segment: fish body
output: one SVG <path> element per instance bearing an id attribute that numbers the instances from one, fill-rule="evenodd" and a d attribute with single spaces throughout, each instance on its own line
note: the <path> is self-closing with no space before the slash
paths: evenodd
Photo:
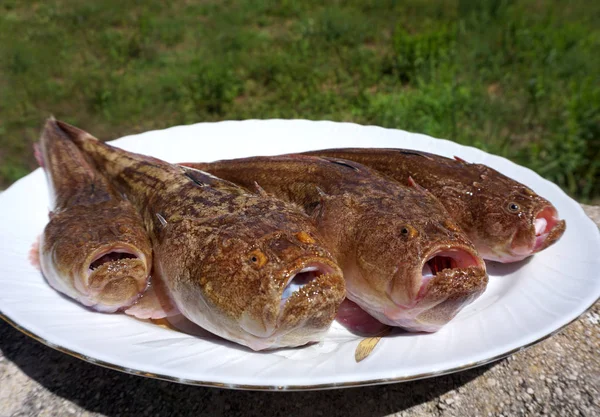
<path id="1" fill-rule="evenodd" d="M 294 207 L 280 200 L 252 192 L 203 172 L 170 164 L 160 160 L 124 151 L 102 143 L 79 129 L 61 123 L 73 140 L 107 177 L 129 196 L 142 215 L 153 244 L 155 273 L 165 284 L 178 309 L 187 319 L 220 336 L 258 350 L 289 346 L 297 346 L 321 339 L 332 322 L 345 295 L 344 281 L 340 270 L 330 253 L 319 242 L 319 237 L 309 218 Z"/>
<path id="2" fill-rule="evenodd" d="M 137 300 L 147 287 L 152 261 L 151 244 L 144 229 L 142 219 L 130 203 L 117 192 L 103 176 L 96 171 L 53 118 L 46 123 L 37 148 L 37 157 L 45 171 L 50 192 L 51 209 L 49 222 L 42 233 L 39 245 L 39 261 L 42 272 L 53 288 L 93 309 L 104 312 L 113 312 L 127 308 Z"/>
<path id="3" fill-rule="evenodd" d="M 257 157 L 209 163 L 184 164 L 207 172 L 247 187 L 255 183 L 268 193 L 298 205 L 311 217 L 344 272 L 348 298 L 382 323 L 415 331 L 435 331 L 454 317 L 461 308 L 472 301 L 484 291 L 488 279 L 483 261 L 467 238 L 436 199 L 431 194 L 417 186 L 407 187 L 385 178 L 369 168 L 353 162 L 336 159 L 295 155 L 274 157 Z M 354 323 L 355 329 L 373 328 L 372 322 L 355 317 L 353 308 L 344 308 L 344 323 Z"/>
<path id="4" fill-rule="evenodd" d="M 309 152 L 305 154 L 346 159 L 366 165 L 404 184 L 411 178 L 438 198 L 459 226 L 465 231 L 483 258 L 504 263 L 519 261 L 550 246 L 560 238 L 566 229 L 566 222 L 559 219 L 557 211 L 551 203 L 524 185 L 485 165 L 466 162 L 459 158 L 451 159 L 429 153 L 404 149 L 357 148 L 331 149 Z"/>

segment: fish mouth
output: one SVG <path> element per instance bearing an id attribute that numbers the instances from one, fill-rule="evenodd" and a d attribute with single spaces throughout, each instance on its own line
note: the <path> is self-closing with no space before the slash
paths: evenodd
<path id="1" fill-rule="evenodd" d="M 565 220 L 559 220 L 557 209 L 550 205 L 544 207 L 538 211 L 532 223 L 531 229 L 531 238 L 527 244 L 521 245 L 515 241 L 518 234 L 514 236 L 509 256 L 500 257 L 496 260 L 503 262 L 510 262 L 519 261 L 545 249 L 557 241 L 564 233 L 566 229 L 566 224 Z"/>
<path id="2" fill-rule="evenodd" d="M 339 269 L 325 262 L 324 261 L 309 261 L 301 262 L 301 266 L 293 270 L 289 273 L 289 277 L 283 289 L 280 302 L 280 310 L 282 311 L 289 299 L 297 294 L 301 294 L 305 288 L 315 281 L 322 279 L 328 276 L 340 274 Z"/>
<path id="3" fill-rule="evenodd" d="M 88 267 L 88 270 L 90 273 L 106 263 L 113 262 L 124 259 L 138 259 L 138 255 L 132 251 L 125 249 L 113 249 L 111 250 L 103 251 L 97 255 L 90 263 Z"/>
<path id="4" fill-rule="evenodd" d="M 466 269 L 470 267 L 478 267 L 485 268 L 483 261 L 474 251 L 469 248 L 452 247 L 454 248 L 439 248 L 431 252 L 423 263 L 421 270 L 421 285 L 417 297 L 418 300 L 424 297 L 430 281 L 440 274 L 444 270 L 453 270 Z"/>
<path id="5" fill-rule="evenodd" d="M 346 294 L 342 271 L 334 262 L 328 259 L 311 257 L 296 260 L 290 270 L 284 270 L 282 283 L 277 292 L 277 298 L 273 299 L 274 314 L 267 317 L 263 314 L 264 305 L 260 304 L 260 318 L 254 313 L 243 313 L 239 321 L 240 328 L 247 333 L 247 338 L 244 343 L 254 350 L 268 349 L 282 340 L 287 340 L 290 346 L 304 345 L 309 342 L 319 340 L 327 330 L 333 321 L 338 309 Z"/>
<path id="6" fill-rule="evenodd" d="M 557 210 L 552 206 L 547 206 L 538 212 L 533 223 L 535 234 L 535 239 L 532 252 L 538 252 L 546 248 L 558 240 L 563 234 L 566 228 L 566 222 L 559 219 Z"/>
<path id="7" fill-rule="evenodd" d="M 89 307 L 102 312 L 113 312 L 131 306 L 147 288 L 149 276 L 146 257 L 134 247 L 123 245 L 118 247 L 113 246 L 101 248 L 95 251 L 82 266 L 81 279 L 75 281 L 75 286 L 78 291 L 89 299 Z"/>
<path id="8" fill-rule="evenodd" d="M 415 278 L 419 285 L 415 295 L 410 298 L 410 302 L 399 302 L 401 297 L 390 296 L 393 305 L 384 309 L 384 320 L 379 320 L 387 324 L 403 328 L 409 331 L 435 332 L 456 315 L 458 311 L 482 293 L 487 283 L 487 275 L 484 262 L 475 250 L 469 247 L 451 246 L 436 247 L 425 256 L 420 269 Z"/>

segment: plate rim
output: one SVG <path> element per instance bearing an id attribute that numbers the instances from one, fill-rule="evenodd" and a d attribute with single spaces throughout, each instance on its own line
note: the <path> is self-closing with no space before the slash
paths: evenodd
<path id="1" fill-rule="evenodd" d="M 471 362 L 443 370 L 406 376 L 336 383 L 310 384 L 269 385 L 224 383 L 180 378 L 168 375 L 149 372 L 127 367 L 96 359 L 48 341 L 21 326 L 6 316 L 0 310 L 0 318 L 23 334 L 55 350 L 94 365 L 131 375 L 187 385 L 238 390 L 272 392 L 313 391 L 363 387 L 406 382 L 442 376 L 475 368 L 501 360 L 511 355 L 528 349 L 546 340 L 562 331 L 589 311 L 600 298 L 599 297 L 579 315 L 567 323 L 547 335 L 506 352 L 481 361 Z"/>

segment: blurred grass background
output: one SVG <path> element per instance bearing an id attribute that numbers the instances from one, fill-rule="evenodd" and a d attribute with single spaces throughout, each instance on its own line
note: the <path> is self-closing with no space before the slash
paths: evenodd
<path id="1" fill-rule="evenodd" d="M 230 119 L 263 118 L 300 118 L 348 121 L 416 131 L 470 145 L 498 154 L 532 168 L 583 202 L 600 200 L 600 2 L 545 0 L 474 0 L 470 1 L 394 0 L 303 1 L 281 0 L 170 1 L 74 0 L 30 1 L 2 0 L 0 7 L 0 187 L 5 187 L 36 167 L 31 148 L 46 117 L 51 114 L 79 126 L 104 139 L 181 124 Z"/>

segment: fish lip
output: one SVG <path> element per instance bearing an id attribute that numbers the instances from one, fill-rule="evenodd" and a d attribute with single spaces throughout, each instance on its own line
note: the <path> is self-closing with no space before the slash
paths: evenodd
<path id="1" fill-rule="evenodd" d="M 90 269 L 90 265 L 105 255 L 112 252 L 121 253 L 125 253 L 133 255 L 145 265 L 147 266 L 147 259 L 144 253 L 132 245 L 125 243 L 120 243 L 118 244 L 112 244 L 104 245 L 93 251 L 91 255 L 87 257 L 86 261 L 81 264 L 80 275 L 84 280 L 75 280 L 74 285 L 76 289 L 81 295 L 89 298 L 91 303 L 97 303 L 91 298 L 102 289 L 93 290 L 90 286 L 89 280 L 94 271 Z M 136 301 L 133 299 L 132 303 Z"/>
<path id="2" fill-rule="evenodd" d="M 472 266 L 480 268 L 484 271 L 486 270 L 485 263 L 479 254 L 474 248 L 467 245 L 459 244 L 442 244 L 434 246 L 426 252 L 427 254 L 422 257 L 422 261 L 419 263 L 418 268 L 415 272 L 415 281 L 420 283 L 419 289 L 414 297 L 409 304 L 401 303 L 394 299 L 392 291 L 388 290 L 388 297 L 395 307 L 402 309 L 408 310 L 415 307 L 421 300 L 427 296 L 429 289 L 429 285 L 431 281 L 436 275 L 424 279 L 423 270 L 426 264 L 435 257 L 444 255 L 456 259 L 456 256 L 451 256 L 462 252 L 472 259 L 462 258 L 460 266 L 452 269 L 465 269 Z"/>
<path id="3" fill-rule="evenodd" d="M 479 267 L 485 271 L 486 268 L 485 263 L 477 251 L 473 248 L 467 245 L 457 245 L 440 245 L 430 250 L 421 263 L 419 272 L 422 284 L 420 292 L 426 287 L 429 281 L 422 283 L 423 275 L 422 273 L 423 269 L 427 263 L 437 256 L 443 256 L 452 258 L 458 262 L 460 262 L 460 266 L 451 269 L 465 269 L 472 266 Z M 461 253 L 462 251 L 463 255 L 455 256 Z M 464 255 L 469 256 L 470 259 L 466 258 Z"/>
<path id="4" fill-rule="evenodd" d="M 552 204 L 543 206 L 536 214 L 532 223 L 532 226 L 534 234 L 532 253 L 538 252 L 544 249 L 557 240 L 562 236 L 564 230 L 559 232 L 558 236 L 554 236 L 551 235 L 559 228 L 564 228 L 566 222 L 558 217 L 558 211 Z M 546 223 L 544 230 L 539 234 L 535 229 L 535 221 L 540 219 L 544 219 Z M 551 241 L 548 239 L 552 236 L 552 237 Z"/>
<path id="5" fill-rule="evenodd" d="M 330 260 L 325 258 L 313 257 L 306 258 L 300 258 L 294 261 L 295 267 L 284 272 L 284 276 L 288 276 L 285 284 L 281 286 L 280 293 L 281 300 L 280 307 L 280 313 L 282 313 L 287 302 L 289 300 L 297 293 L 295 292 L 284 298 L 283 296 L 286 289 L 298 275 L 304 272 L 309 272 L 317 270 L 323 271 L 324 272 L 313 278 L 310 282 L 320 279 L 324 277 L 334 275 L 343 276 L 340 267 Z"/>
<path id="6" fill-rule="evenodd" d="M 541 251 L 556 242 L 562 235 L 566 227 L 566 222 L 558 217 L 558 211 L 552 204 L 546 204 L 536 211 L 530 226 L 531 238 L 529 244 L 519 247 L 514 242 L 516 232 L 511 239 L 509 249 L 509 256 L 505 258 L 514 261 L 519 261 Z M 546 222 L 544 230 L 539 233 L 536 229 L 535 221 L 542 219 Z"/>

